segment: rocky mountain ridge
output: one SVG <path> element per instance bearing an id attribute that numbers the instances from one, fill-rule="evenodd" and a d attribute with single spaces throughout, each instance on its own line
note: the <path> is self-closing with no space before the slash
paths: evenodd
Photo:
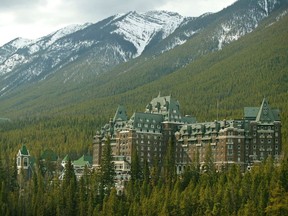
<path id="1" fill-rule="evenodd" d="M 69 81 L 77 79 L 85 79 L 85 77 L 96 76 L 111 69 L 117 65 L 135 58 L 145 55 L 150 57 L 159 55 L 173 49 L 178 46 L 185 44 L 188 40 L 192 40 L 195 35 L 202 34 L 202 43 L 199 47 L 195 47 L 197 54 L 189 57 L 187 61 L 180 64 L 186 64 L 201 55 L 221 49 L 226 45 L 238 39 L 244 35 L 254 30 L 262 20 L 282 5 L 287 4 L 287 0 L 239 0 L 239 1 L 217 13 L 208 13 L 198 17 L 184 17 L 176 13 L 164 11 L 152 11 L 144 13 L 131 12 L 115 15 L 94 24 L 88 23 L 81 25 L 73 25 L 62 29 L 36 40 L 31 40 L 18 38 L 0 47 L 0 97 L 22 86 L 44 80 L 49 76 L 72 63 L 79 62 L 78 67 L 73 73 L 67 73 L 63 74 L 63 83 L 69 83 Z M 86 64 L 91 65 L 89 71 L 81 71 L 81 65 Z"/>

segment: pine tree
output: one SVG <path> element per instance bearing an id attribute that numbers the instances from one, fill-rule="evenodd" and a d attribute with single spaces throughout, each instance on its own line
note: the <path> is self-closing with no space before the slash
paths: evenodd
<path id="1" fill-rule="evenodd" d="M 131 180 L 134 184 L 134 182 L 142 180 L 142 170 L 141 168 L 140 161 L 137 150 L 135 146 L 134 145 L 132 149 L 131 162 Z"/>
<path id="2" fill-rule="evenodd" d="M 160 174 L 160 172 L 159 157 L 157 153 L 153 160 L 153 166 L 152 166 L 150 171 L 151 179 L 151 185 L 154 186 L 158 185 Z"/>
<path id="3" fill-rule="evenodd" d="M 103 149 L 103 154 L 102 154 L 100 170 L 101 182 L 101 188 L 103 189 L 105 193 L 109 194 L 109 193 L 111 189 L 114 185 L 115 170 L 112 153 L 112 150 L 110 142 L 110 136 L 109 138 L 108 136 Z"/>
<path id="4" fill-rule="evenodd" d="M 267 214 L 268 215 L 288 215 L 288 192 L 285 192 L 284 188 L 281 188 L 278 183 L 275 188 L 271 191 L 271 195 L 269 200 L 269 204 L 266 208 L 265 211 Z"/>
<path id="5" fill-rule="evenodd" d="M 164 180 L 170 188 L 171 185 L 172 187 L 172 183 L 176 175 L 175 166 L 175 145 L 174 141 L 171 140 L 173 139 L 169 139 L 168 145 L 165 156 L 164 161 Z"/>
<path id="6" fill-rule="evenodd" d="M 61 199 L 63 199 L 64 209 L 64 214 L 69 215 L 76 215 L 77 213 L 77 198 L 76 200 L 77 185 L 76 178 L 73 166 L 71 160 L 69 159 L 65 167 L 65 171 L 64 176 L 62 187 L 62 192 L 64 197 Z"/>
<path id="7" fill-rule="evenodd" d="M 288 157 L 287 157 L 284 159 L 283 160 L 280 167 L 280 183 L 283 188 L 286 191 L 284 192 L 288 192 L 288 179 L 287 181 L 288 177 Z"/>

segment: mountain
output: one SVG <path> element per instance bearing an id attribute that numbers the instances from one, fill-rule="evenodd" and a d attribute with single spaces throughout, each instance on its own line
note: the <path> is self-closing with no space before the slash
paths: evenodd
<path id="1" fill-rule="evenodd" d="M 174 74 L 183 69 L 212 53 L 217 53 L 225 48 L 230 43 L 254 31 L 266 19 L 270 17 L 279 17 L 287 8 L 287 1 L 274 0 L 264 1 L 240 0 L 216 14 L 205 14 L 196 18 L 184 18 L 177 14 L 168 12 L 149 12 L 141 14 L 134 12 L 110 17 L 98 23 L 79 26 L 73 30 L 51 43 L 53 37 L 57 32 L 33 42 L 26 40 L 16 43 L 19 39 L 6 45 L 1 48 L 1 53 L 5 51 L 13 53 L 27 53 L 28 48 L 33 48 L 32 44 L 43 44 L 43 50 L 38 52 L 35 58 L 39 58 L 43 61 L 30 60 L 40 67 L 33 73 L 28 73 L 28 69 L 32 69 L 31 63 L 21 64 L 14 69 L 1 75 L 0 87 L 2 91 L 0 112 L 5 114 L 10 112 L 31 114 L 47 112 L 51 113 L 64 112 L 84 112 L 85 109 L 94 112 L 91 103 L 96 101 L 105 103 L 106 98 L 110 97 L 119 102 L 117 96 L 131 92 L 140 89 L 150 84 L 157 83 L 170 74 Z M 60 57 L 65 54 L 65 61 L 59 60 L 59 65 L 45 72 L 38 72 L 44 68 L 44 61 L 51 62 Z M 164 87 L 161 83 L 158 90 L 170 88 L 177 92 L 173 87 L 173 82 Z M 194 71 L 205 70 L 209 62 L 204 62 Z M 52 47 L 61 47 L 61 51 L 52 50 Z M 78 49 L 74 51 L 75 44 L 79 44 Z M 87 41 L 91 42 L 90 46 L 85 45 Z M 51 58 L 44 57 L 51 53 Z M 71 61 L 72 56 L 77 56 Z M 52 67 L 48 64 L 47 68 Z"/>
<path id="2" fill-rule="evenodd" d="M 132 12 L 112 16 L 95 24 L 73 25 L 59 30 L 36 40 L 30 40 L 18 38 L 0 48 L 0 95 L 3 95 L 22 86 L 40 81 L 68 66 L 70 71 L 62 73 L 60 80 L 64 83 L 85 79 L 89 79 L 111 69 L 119 64 L 144 55 L 149 57 L 159 55 L 172 49 L 193 37 L 201 33 L 202 41 L 192 47 L 191 54 L 181 59 L 177 66 L 170 68 L 174 70 L 205 54 L 219 49 L 255 29 L 260 21 L 266 17 L 274 10 L 283 5 L 287 1 L 275 0 L 260 0 L 256 1 L 242 0 L 215 14 L 205 14 L 197 18 L 184 17 L 176 13 L 161 11 L 154 11 L 143 13 Z M 75 67 L 71 73 L 71 63 L 77 62 Z"/>
<path id="3" fill-rule="evenodd" d="M 0 88 L 0 94 L 4 94 L 22 84 L 43 80 L 52 73 L 60 69 L 66 65 L 78 59 L 85 59 L 85 64 L 93 61 L 97 66 L 93 68 L 91 72 L 95 75 L 112 67 L 113 66 L 139 56 L 151 41 L 157 42 L 164 39 L 169 35 L 183 22 L 184 18 L 178 14 L 169 12 L 159 11 L 141 13 L 131 12 L 124 14 L 112 16 L 95 24 L 74 25 L 66 27 L 46 36 L 36 40 L 29 40 L 18 38 L 0 48 L 1 57 L 0 60 L 0 75 L 1 79 Z M 66 82 L 70 77 L 65 78 Z"/>

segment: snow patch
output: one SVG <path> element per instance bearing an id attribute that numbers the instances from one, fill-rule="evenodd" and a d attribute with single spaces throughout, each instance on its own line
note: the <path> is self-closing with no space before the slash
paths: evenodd
<path id="1" fill-rule="evenodd" d="M 17 38 L 11 42 L 11 45 L 16 48 L 18 49 L 22 48 L 26 46 L 28 46 L 34 42 L 34 40 L 22 38 L 20 37 L 18 38 Z"/>
<path id="2" fill-rule="evenodd" d="M 33 45 L 29 47 L 29 51 L 28 51 L 30 55 L 31 53 L 31 55 L 39 51 L 40 50 L 40 46 L 36 44 L 33 44 Z"/>
<path id="3" fill-rule="evenodd" d="M 135 47 L 137 51 L 134 57 L 141 55 L 145 48 L 157 33 L 162 32 L 162 39 L 166 38 L 169 35 L 181 24 L 184 19 L 185 18 L 177 14 L 173 14 L 163 11 L 159 12 L 153 11 L 149 11 L 151 12 L 141 13 L 131 12 L 121 20 L 114 23 L 117 28 L 113 33 L 121 35 L 125 38 L 124 39 L 132 43 Z"/>
<path id="4" fill-rule="evenodd" d="M 237 30 L 232 29 L 230 25 L 226 24 L 222 24 L 221 26 L 222 30 L 220 34 L 220 36 L 218 36 L 218 50 L 221 50 L 225 42 L 226 43 L 231 43 L 229 42 L 237 40 L 244 34 L 245 34 L 241 29 L 237 29 Z"/>
<path id="5" fill-rule="evenodd" d="M 11 72 L 18 64 L 23 64 L 27 62 L 26 58 L 23 55 L 15 54 L 13 55 L 8 59 L 3 63 L 5 64 L 0 65 L 0 69 L 1 75 Z"/>
<path id="6" fill-rule="evenodd" d="M 65 37 L 65 36 L 78 31 L 83 29 L 92 24 L 90 23 L 86 23 L 82 25 L 76 24 L 70 25 L 48 35 L 40 39 L 45 39 L 50 37 L 50 38 L 45 44 L 46 48 L 47 47 L 51 45 L 56 41 L 61 38 Z"/>

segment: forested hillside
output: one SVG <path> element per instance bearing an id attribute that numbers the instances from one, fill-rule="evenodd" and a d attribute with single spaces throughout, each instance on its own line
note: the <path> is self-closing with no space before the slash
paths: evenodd
<path id="1" fill-rule="evenodd" d="M 180 69 L 189 65 L 198 60 L 201 62 L 202 57 L 212 52 L 216 52 L 220 49 L 224 49 L 228 42 L 246 34 L 261 24 L 266 16 L 267 24 L 275 22 L 283 11 L 287 10 L 288 4 L 286 0 L 268 1 L 260 0 L 256 1 L 246 0 L 242 0 L 215 14 L 206 14 L 196 19 L 192 19 L 186 24 L 181 25 L 177 30 L 166 39 L 170 41 L 174 38 L 181 38 L 184 44 L 175 47 L 165 52 L 158 48 L 161 52 L 157 54 L 148 52 L 150 49 L 145 50 L 142 55 L 124 64 L 120 64 L 113 69 L 101 74 L 97 72 L 97 59 L 93 60 L 89 59 L 85 55 L 58 70 L 53 75 L 45 76 L 45 79 L 35 83 L 29 84 L 18 85 L 15 90 L 1 96 L 0 116 L 14 117 L 33 114 L 49 116 L 56 113 L 72 113 L 75 111 L 74 107 L 80 107 L 78 111 L 87 113 L 94 109 L 96 105 L 93 100 L 99 100 L 100 105 L 103 98 L 116 96 L 118 98 L 120 94 L 129 93 L 146 85 L 157 80 L 161 82 L 161 79 L 171 73 L 175 73 Z M 204 64 L 200 71 L 207 71 L 207 67 Z M 123 101 L 123 103 L 134 103 L 132 98 L 127 101 Z M 190 35 L 192 31 L 194 36 L 182 38 L 183 35 Z M 92 101 L 89 106 L 83 106 L 81 105 Z M 145 94 L 145 97 L 142 103 L 146 103 L 147 97 Z M 8 81 L 4 76 L 3 81 Z M 154 97 L 149 94 L 148 98 Z M 114 57 L 104 55 L 113 59 Z M 265 3 L 270 4 L 264 7 Z M 162 91 L 159 86 L 158 91 Z M 116 106 L 113 102 L 112 106 Z"/>

